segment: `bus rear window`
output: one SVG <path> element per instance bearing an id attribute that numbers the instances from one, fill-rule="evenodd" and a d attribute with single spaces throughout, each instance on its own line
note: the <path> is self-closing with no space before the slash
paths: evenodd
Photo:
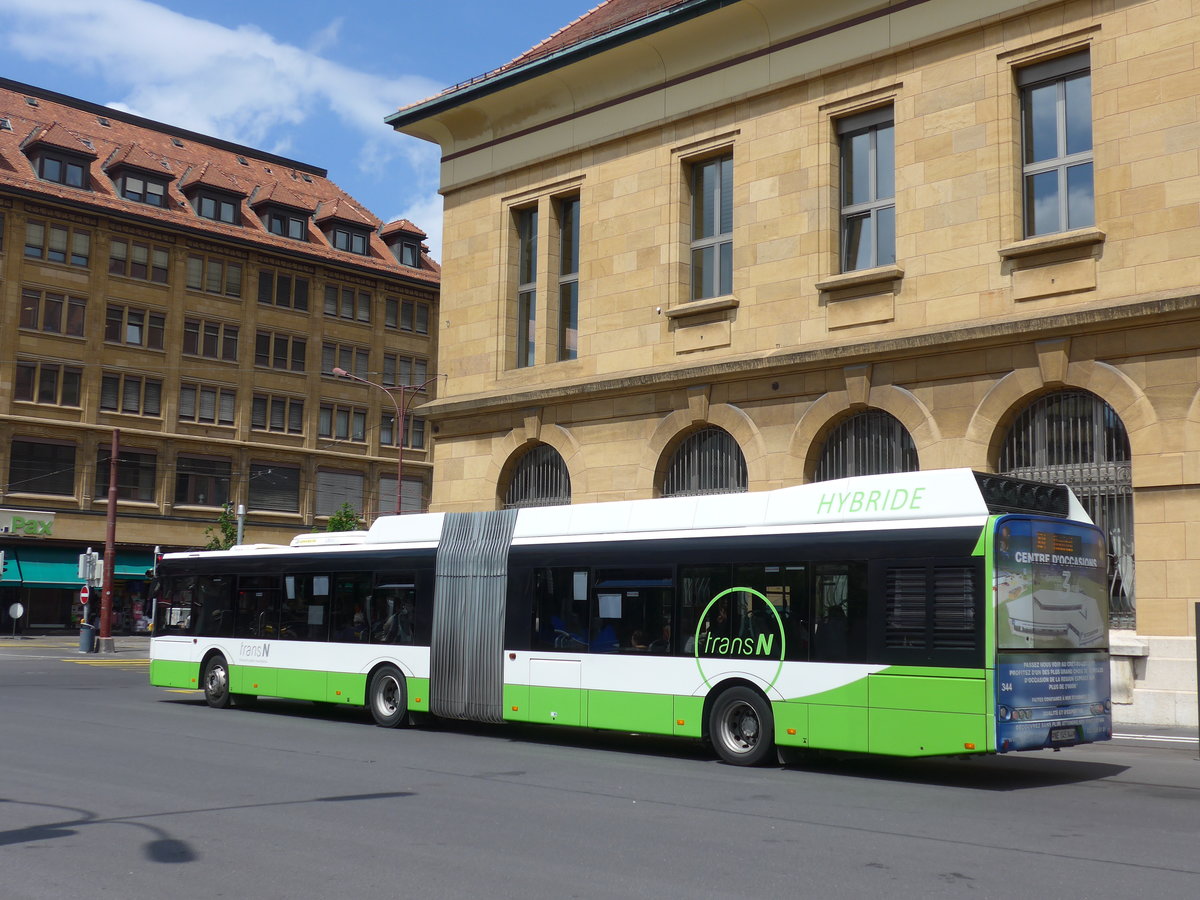
<path id="1" fill-rule="evenodd" d="M 1003 650 L 1102 648 L 1107 646 L 1107 619 L 1106 552 L 1102 533 L 1094 527 L 1068 522 L 1006 517 L 997 524 L 994 555 L 998 610 L 998 647 Z"/>

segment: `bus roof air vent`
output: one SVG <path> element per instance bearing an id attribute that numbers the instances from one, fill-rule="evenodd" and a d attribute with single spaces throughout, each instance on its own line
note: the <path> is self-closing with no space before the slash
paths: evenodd
<path id="1" fill-rule="evenodd" d="M 1030 513 L 1067 518 L 1070 508 L 1069 489 L 1063 485 L 1055 485 L 1010 477 L 976 472 L 975 476 L 988 511 L 994 513 Z"/>

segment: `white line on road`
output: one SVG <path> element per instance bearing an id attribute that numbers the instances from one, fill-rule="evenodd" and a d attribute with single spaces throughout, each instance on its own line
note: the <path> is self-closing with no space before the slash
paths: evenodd
<path id="1" fill-rule="evenodd" d="M 1194 737 L 1156 735 L 1115 733 L 1111 736 L 1115 739 L 1139 741 L 1178 743 L 1196 743 L 1198 739 Z"/>

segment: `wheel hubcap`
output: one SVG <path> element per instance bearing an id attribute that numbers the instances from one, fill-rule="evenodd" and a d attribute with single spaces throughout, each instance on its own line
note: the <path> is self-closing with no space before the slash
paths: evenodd
<path id="1" fill-rule="evenodd" d="M 725 727 L 723 731 L 726 745 L 732 750 L 739 753 L 747 753 L 754 749 L 758 743 L 759 731 L 759 722 L 756 713 L 749 704 L 741 702 L 731 706 L 725 717 Z"/>
<path id="2" fill-rule="evenodd" d="M 377 705 L 381 712 L 389 716 L 395 713 L 398 708 L 399 685 L 394 677 L 388 676 L 383 679 L 377 694 Z"/>

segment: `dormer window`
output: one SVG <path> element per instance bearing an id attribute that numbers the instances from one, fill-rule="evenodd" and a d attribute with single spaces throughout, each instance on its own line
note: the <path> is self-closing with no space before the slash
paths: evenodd
<path id="1" fill-rule="evenodd" d="M 192 197 L 192 204 L 197 216 L 211 220 L 235 225 L 240 224 L 239 202 L 230 196 L 219 194 L 210 190 L 197 190 Z"/>
<path id="2" fill-rule="evenodd" d="M 295 213 L 283 210 L 271 210 L 265 214 L 263 218 L 269 232 L 281 236 L 300 241 L 307 240 L 307 219 Z"/>
<path id="3" fill-rule="evenodd" d="M 126 173 L 117 180 L 121 196 L 126 199 L 137 202 L 162 208 L 166 206 L 167 196 L 167 184 L 165 180 L 148 177 L 141 173 Z"/>
<path id="4" fill-rule="evenodd" d="M 43 180 L 81 189 L 89 189 L 88 163 L 81 159 L 59 151 L 42 151 L 37 158 L 37 169 L 39 177 Z"/>
<path id="5" fill-rule="evenodd" d="M 328 233 L 329 242 L 336 249 L 360 255 L 368 255 L 369 233 L 364 230 L 353 229 L 340 225 L 333 225 Z"/>
<path id="6" fill-rule="evenodd" d="M 393 251 L 401 265 L 414 268 L 418 268 L 420 264 L 420 247 L 418 243 L 414 241 L 403 240 L 396 243 L 393 247 Z"/>

